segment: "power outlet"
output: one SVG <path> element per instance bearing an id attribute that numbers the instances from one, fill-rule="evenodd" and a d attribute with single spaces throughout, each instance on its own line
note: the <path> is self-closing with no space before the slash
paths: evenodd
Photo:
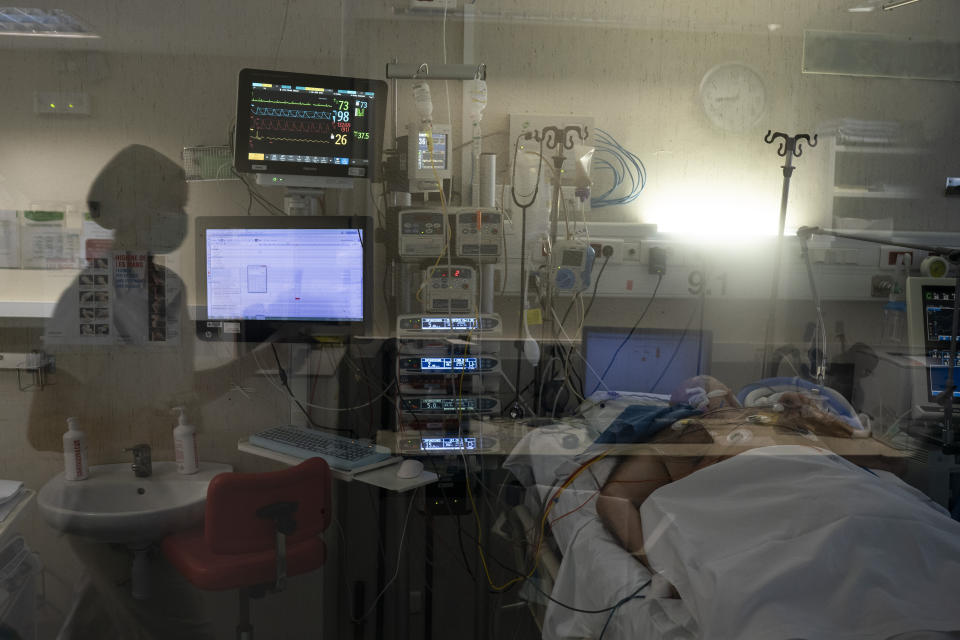
<path id="1" fill-rule="evenodd" d="M 903 255 L 903 261 L 907 266 L 908 270 L 916 269 L 924 258 L 927 256 L 927 252 L 897 246 L 887 245 L 882 245 L 880 249 L 879 264 L 880 269 L 888 269 L 892 270 L 896 269 L 898 259 Z"/>
<path id="2" fill-rule="evenodd" d="M 623 242 L 622 258 L 623 262 L 636 263 L 642 263 L 641 242 Z"/>
<path id="3" fill-rule="evenodd" d="M 596 238 L 590 237 L 590 246 L 595 250 L 595 265 L 597 260 L 601 266 L 604 262 L 608 260 L 608 264 L 621 264 L 624 260 L 624 241 L 621 239 L 610 239 Z M 605 255 L 610 252 L 609 260 Z"/>

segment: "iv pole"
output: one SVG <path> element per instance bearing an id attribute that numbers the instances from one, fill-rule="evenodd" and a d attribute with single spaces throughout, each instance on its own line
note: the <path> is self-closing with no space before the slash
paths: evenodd
<path id="1" fill-rule="evenodd" d="M 942 432 L 942 452 L 946 455 L 960 455 L 960 442 L 956 441 L 953 426 L 953 405 L 956 382 L 954 372 L 956 364 L 958 345 L 958 328 L 960 328 L 960 316 L 957 306 L 960 301 L 960 277 L 955 277 L 954 294 L 954 305 L 951 328 L 950 357 L 944 389 L 937 397 L 937 402 L 944 406 L 944 412 Z M 796 233 L 804 248 L 812 234 L 825 235 L 883 245 L 893 245 L 925 251 L 929 253 L 942 256 L 956 267 L 960 266 L 960 249 L 926 245 L 898 241 L 890 238 L 873 238 L 861 235 L 849 234 L 817 227 L 800 227 Z"/>
<path id="2" fill-rule="evenodd" d="M 791 177 L 795 168 L 792 163 L 794 157 L 798 158 L 803 154 L 802 144 L 804 140 L 811 147 L 817 146 L 818 136 L 814 134 L 812 140 L 809 134 L 799 134 L 792 136 L 779 132 L 774 133 L 769 130 L 763 140 L 769 145 L 779 138 L 782 139 L 777 152 L 779 156 L 786 158 L 782 166 L 783 174 L 783 182 L 777 243 L 771 288 L 769 313 L 765 331 L 764 345 L 761 366 L 761 377 L 766 377 L 766 371 L 770 354 L 776 320 L 776 309 L 779 292 L 779 287 L 784 233 L 790 182 Z M 821 349 L 825 349 L 825 345 L 821 345 Z"/>

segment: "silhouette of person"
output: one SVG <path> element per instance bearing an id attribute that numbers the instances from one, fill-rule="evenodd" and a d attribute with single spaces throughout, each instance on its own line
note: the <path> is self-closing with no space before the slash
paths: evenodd
<path id="1" fill-rule="evenodd" d="M 110 255 L 89 256 L 88 266 L 60 298 L 45 328 L 44 349 L 57 357 L 54 384 L 35 394 L 28 425 L 28 440 L 37 451 L 60 451 L 67 416 L 77 416 L 87 434 L 90 465 L 129 461 L 122 448 L 137 443 L 149 443 L 156 459 L 173 460 L 172 428 L 176 422 L 171 408 L 185 405 L 188 415 L 197 415 L 199 375 L 194 372 L 192 328 L 186 310 L 184 285 L 178 276 L 164 265 L 165 255 L 181 245 L 187 230 L 187 186 L 183 169 L 162 154 L 146 146 L 131 145 L 118 152 L 96 177 L 88 193 L 89 213 L 98 224 L 115 232 Z M 125 548 L 90 542 L 68 536 L 75 552 L 85 564 L 94 589 L 86 589 L 74 629 L 75 637 L 176 638 L 212 638 L 192 589 L 163 561 L 152 563 L 155 596 L 146 601 L 133 600 L 127 584 L 130 574 L 130 552 Z M 214 375 L 207 380 L 221 380 L 203 389 L 213 396 L 225 390 L 230 376 Z"/>

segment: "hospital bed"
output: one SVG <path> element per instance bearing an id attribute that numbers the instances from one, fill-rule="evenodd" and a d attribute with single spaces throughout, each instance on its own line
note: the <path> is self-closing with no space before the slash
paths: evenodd
<path id="1" fill-rule="evenodd" d="M 628 554 L 600 521 L 595 507 L 597 495 L 618 462 L 613 454 L 584 466 L 602 450 L 594 442 L 628 406 L 667 406 L 665 396 L 604 392 L 589 398 L 580 416 L 531 429 L 518 443 L 504 464 L 527 489 L 524 504 L 516 508 L 516 521 L 526 523 L 526 539 L 538 543 L 536 582 L 525 594 L 540 604 L 542 636 L 549 640 L 581 639 L 806 638 L 916 638 L 960 638 L 960 614 L 953 601 L 960 588 L 960 526 L 943 509 L 887 471 L 861 468 L 823 448 L 826 444 L 848 457 L 857 449 L 873 454 L 886 448 L 871 438 L 786 440 L 730 458 L 657 490 L 641 507 L 647 551 L 654 574 Z M 536 540 L 540 523 L 546 508 L 550 545 Z M 754 386 L 737 395 L 743 398 L 758 387 Z M 727 517 L 716 520 L 717 509 Z M 525 557 L 534 563 L 532 550 Z"/>

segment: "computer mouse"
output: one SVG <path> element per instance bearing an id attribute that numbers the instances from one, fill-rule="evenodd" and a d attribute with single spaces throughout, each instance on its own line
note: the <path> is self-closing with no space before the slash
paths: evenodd
<path id="1" fill-rule="evenodd" d="M 419 477 L 422 472 L 424 467 L 423 463 L 415 459 L 406 459 L 399 465 L 396 474 L 398 478 L 405 479 L 410 479 Z"/>

